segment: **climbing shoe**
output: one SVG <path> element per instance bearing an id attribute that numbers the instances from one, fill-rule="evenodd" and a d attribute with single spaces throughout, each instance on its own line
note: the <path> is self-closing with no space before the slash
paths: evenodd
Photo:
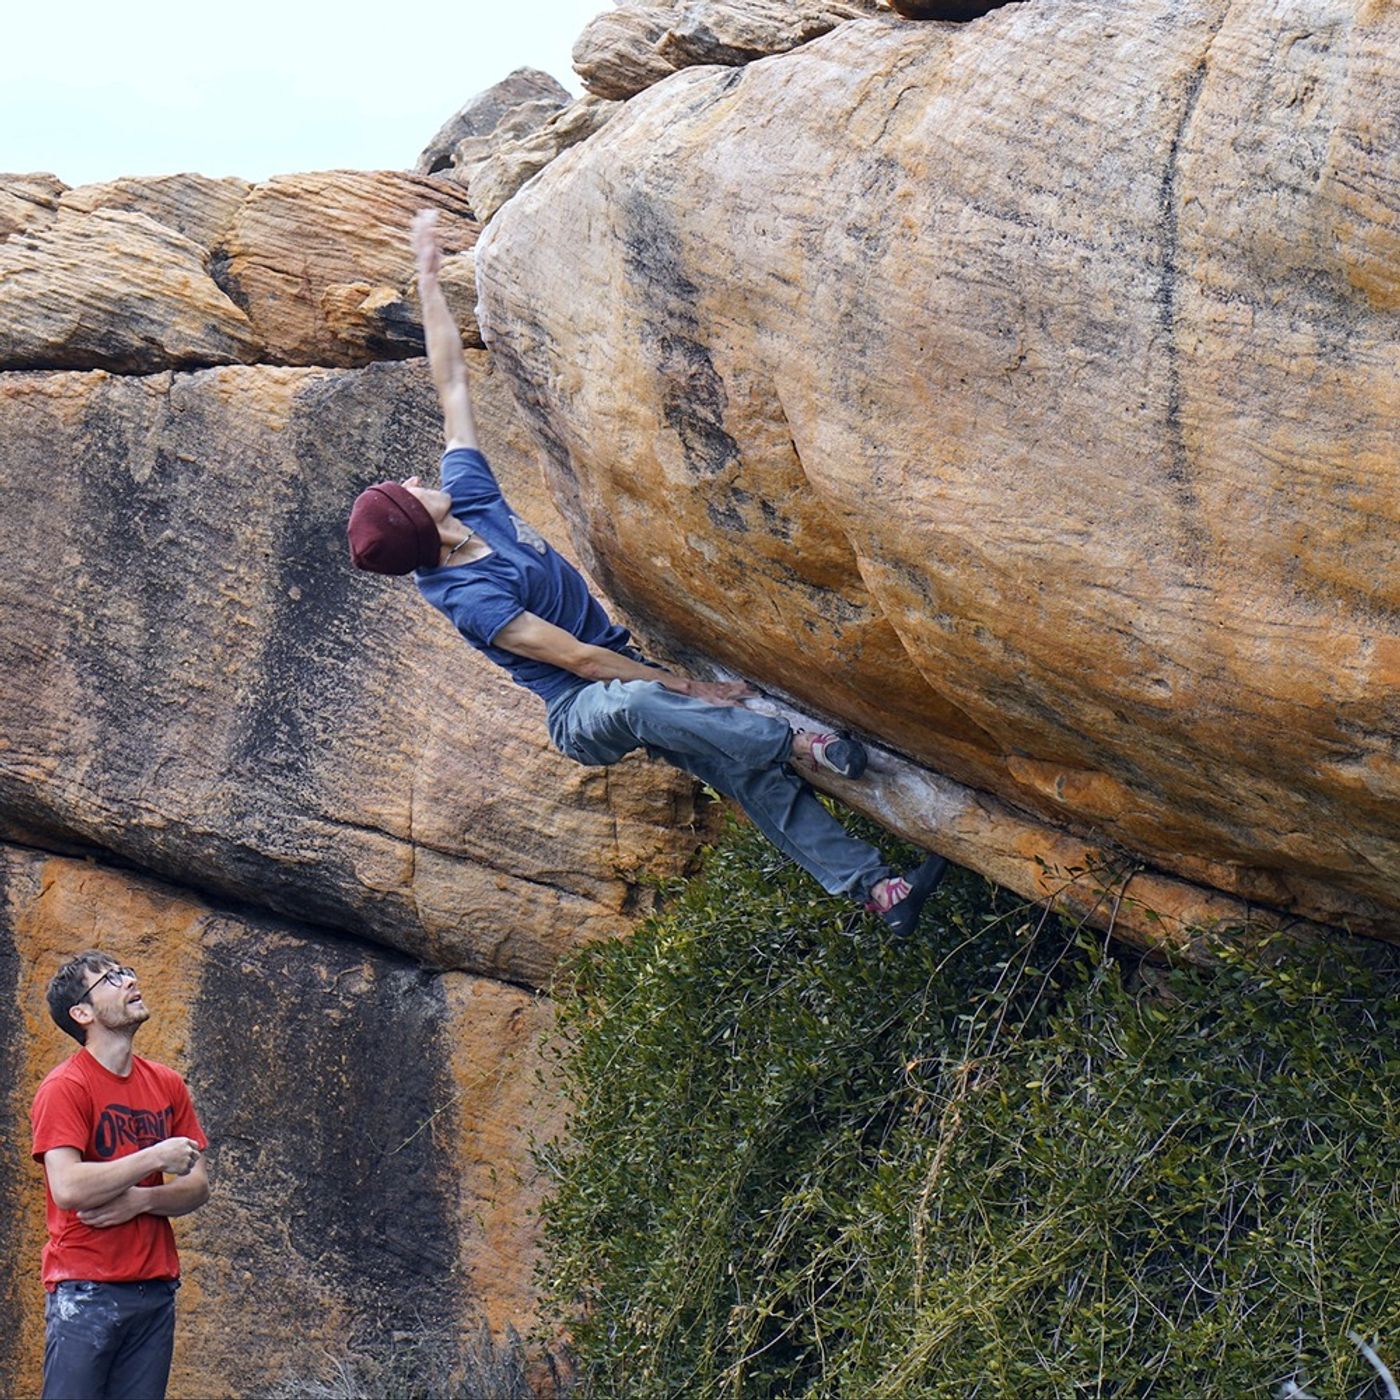
<path id="1" fill-rule="evenodd" d="M 944 858 L 935 854 L 930 856 L 907 877 L 899 876 L 888 878 L 866 906 L 868 911 L 877 914 L 896 936 L 901 938 L 910 936 L 917 928 L 924 905 L 936 889 L 944 875 L 948 864 Z"/>
<path id="2" fill-rule="evenodd" d="M 811 761 L 814 766 L 846 779 L 859 779 L 866 770 L 868 758 L 865 748 L 859 741 L 851 737 L 827 732 L 811 735 Z"/>

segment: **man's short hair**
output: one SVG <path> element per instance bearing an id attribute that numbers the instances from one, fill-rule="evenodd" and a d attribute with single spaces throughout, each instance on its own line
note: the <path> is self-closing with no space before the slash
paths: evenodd
<path id="1" fill-rule="evenodd" d="M 90 949 L 80 953 L 61 967 L 49 982 L 46 995 L 51 1017 L 60 1029 L 78 1041 L 80 1045 L 85 1044 L 86 1030 L 71 1018 L 69 1011 L 83 996 L 88 989 L 88 974 L 104 972 L 120 965 L 116 958 L 100 950 Z"/>
<path id="2" fill-rule="evenodd" d="M 405 575 L 418 568 L 431 567 L 437 564 L 441 546 L 438 527 L 425 507 L 407 488 L 397 482 L 385 481 L 369 487 L 355 499 L 348 521 L 347 532 L 352 562 L 359 569 L 390 575 Z"/>

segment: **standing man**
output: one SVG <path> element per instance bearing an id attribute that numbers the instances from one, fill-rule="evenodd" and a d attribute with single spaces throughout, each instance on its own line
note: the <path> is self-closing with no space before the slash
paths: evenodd
<path id="1" fill-rule="evenodd" d="M 866 752 L 856 740 L 833 734 L 794 733 L 785 722 L 742 708 L 752 690 L 742 683 L 693 681 L 647 663 L 632 646 L 629 632 L 609 619 L 576 569 L 510 510 L 478 445 L 460 336 L 438 281 L 441 262 L 434 211 L 423 211 L 414 220 L 413 237 L 427 354 L 444 417 L 446 444 L 439 490 L 423 486 L 417 476 L 372 485 L 355 500 L 347 531 L 355 567 L 392 575 L 413 573 L 422 595 L 448 617 L 470 644 L 544 701 L 550 739 L 564 754 L 582 764 L 608 765 L 640 747 L 735 798 L 771 842 L 815 877 L 829 893 L 854 895 L 899 935 L 910 934 L 947 864 L 933 855 L 906 879 L 893 873 L 873 847 L 848 835 L 789 765 L 791 761 L 856 779 L 866 770 Z"/>
<path id="2" fill-rule="evenodd" d="M 32 1109 L 33 1155 L 45 1168 L 48 1241 L 43 1251 L 42 1281 L 47 1292 L 43 1400 L 163 1400 L 171 1361 L 179 1264 L 169 1217 L 190 1213 L 207 1201 L 209 1186 L 202 1155 L 207 1145 L 184 1081 L 174 1070 L 132 1054 L 134 1032 L 150 1017 L 133 970 L 104 953 L 90 949 L 61 967 L 47 987 L 48 1010 L 58 1026 L 82 1047 L 47 1075 L 36 1093 Z"/>

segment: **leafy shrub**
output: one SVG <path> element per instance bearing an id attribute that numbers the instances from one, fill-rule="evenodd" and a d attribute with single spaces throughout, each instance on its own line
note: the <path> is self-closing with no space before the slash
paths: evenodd
<path id="1" fill-rule="evenodd" d="M 1394 1352 L 1400 1333 L 1400 967 L 1264 966 L 1225 956 L 1214 969 L 1149 967 L 1085 929 L 1068 929 L 961 871 L 949 878 L 919 938 L 899 945 L 783 861 L 753 831 L 731 829 L 702 871 L 631 939 L 590 948 L 557 987 L 564 1038 L 558 1070 L 573 1104 L 568 1136 L 540 1152 L 555 1184 L 545 1211 L 549 1291 L 571 1327 L 584 1393 L 600 1396 L 859 1397 L 1272 1396 L 1294 1383 L 1321 1397 L 1383 1392 L 1346 1333 L 1353 1328 Z"/>

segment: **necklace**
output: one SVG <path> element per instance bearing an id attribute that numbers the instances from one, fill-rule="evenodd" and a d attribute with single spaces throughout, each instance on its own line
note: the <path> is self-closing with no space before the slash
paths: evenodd
<path id="1" fill-rule="evenodd" d="M 444 561 L 444 565 L 452 560 L 453 555 L 472 539 L 476 535 L 474 531 L 468 530 L 467 536 L 452 547 Z"/>

